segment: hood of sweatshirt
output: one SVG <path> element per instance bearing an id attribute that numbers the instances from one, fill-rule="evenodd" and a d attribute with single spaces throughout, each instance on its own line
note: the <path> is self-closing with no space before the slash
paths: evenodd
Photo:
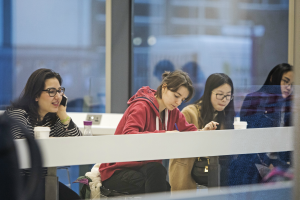
<path id="1" fill-rule="evenodd" d="M 157 117 L 158 116 L 159 118 L 159 105 L 155 97 L 156 90 L 151 89 L 149 86 L 147 86 L 140 88 L 136 93 L 136 94 L 131 97 L 128 101 L 127 104 L 131 104 L 138 101 L 144 101 L 148 103 L 151 108 L 155 111 Z"/>
<path id="2" fill-rule="evenodd" d="M 156 130 L 159 130 L 159 123 L 160 117 L 159 110 L 159 106 L 158 102 L 155 97 L 156 92 L 157 91 L 152 89 L 148 86 L 147 86 L 140 88 L 136 93 L 136 94 L 131 97 L 128 101 L 127 104 L 131 105 L 133 103 L 138 101 L 142 101 L 147 102 L 147 103 L 152 109 L 155 112 L 156 116 Z M 165 130 L 167 130 L 168 118 L 169 113 L 168 109 L 165 109 L 165 122 L 164 127 L 165 125 Z"/>

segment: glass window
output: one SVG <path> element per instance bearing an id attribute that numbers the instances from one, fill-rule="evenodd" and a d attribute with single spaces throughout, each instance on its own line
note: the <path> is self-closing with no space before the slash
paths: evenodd
<path id="1" fill-rule="evenodd" d="M 244 98 L 246 94 L 254 91 L 262 85 L 271 69 L 279 63 L 287 62 L 288 42 L 288 0 L 274 1 L 256 1 L 234 0 L 226 1 L 204 0 L 136 0 L 134 4 L 134 28 L 133 45 L 134 49 L 132 95 L 143 85 L 148 85 L 155 90 L 161 81 L 161 75 L 164 70 L 170 70 L 181 69 L 189 73 L 196 89 L 196 96 L 188 103 L 192 103 L 202 95 L 203 87 L 207 77 L 213 73 L 225 73 L 232 78 L 235 89 L 235 110 L 238 115 Z M 136 8 L 142 8 L 148 12 L 142 12 Z M 187 104 L 184 104 L 178 108 L 182 109 Z"/>
<path id="2" fill-rule="evenodd" d="M 141 86 L 149 86 L 155 90 L 162 80 L 161 74 L 165 71 L 171 71 L 180 69 L 188 73 L 193 83 L 195 90 L 195 95 L 189 103 L 194 103 L 202 96 L 207 78 L 214 73 L 225 73 L 232 79 L 234 87 L 234 104 L 235 116 L 240 116 L 241 107 L 247 94 L 257 91 L 264 84 L 270 71 L 278 64 L 288 62 L 288 14 L 289 0 L 274 1 L 268 0 L 264 1 L 254 0 L 231 0 L 225 1 L 205 0 L 135 0 L 135 8 L 140 4 L 148 6 L 149 16 L 142 16 L 134 10 L 134 26 L 133 45 L 134 49 L 133 64 L 132 96 Z M 279 159 L 288 167 L 291 162 L 290 152 L 281 152 L 277 153 L 269 153 L 234 155 L 212 157 L 220 168 L 221 182 L 213 186 L 239 185 L 262 182 L 262 175 L 261 170 L 272 170 L 273 165 L 268 161 Z M 269 124 L 264 127 L 290 126 L 286 120 L 291 113 L 290 106 L 291 101 L 286 101 L 285 106 L 281 106 L 280 110 L 276 110 L 277 115 L 276 126 L 274 120 L 274 109 L 278 104 L 269 105 L 263 113 L 267 119 Z M 188 103 L 183 103 L 178 109 L 183 109 Z M 291 88 L 291 84 L 285 83 L 286 88 Z M 251 166 L 250 171 L 244 172 Z M 263 128 L 255 126 L 250 128 Z M 257 162 L 262 165 L 256 166 Z M 259 110 L 251 110 L 257 112 Z M 228 178 L 232 175 L 236 176 Z"/>
<path id="3" fill-rule="evenodd" d="M 88 1 L 82 0 L 53 0 L 49 1 L 31 0 L 26 1 L 0 1 L 1 7 L 0 14 L 0 86 L 2 93 L 0 96 L 0 110 L 4 110 L 10 103 L 10 101 L 16 99 L 21 93 L 28 79 L 32 72 L 39 68 L 49 68 L 60 74 L 63 80 L 62 86 L 66 89 L 65 93 L 68 98 L 67 112 L 101 112 L 105 113 L 105 0 L 92 0 Z M 87 166 L 85 170 L 82 170 L 84 166 L 73 166 L 68 167 L 69 173 L 64 167 L 56 171 L 60 181 L 65 184 L 72 186 L 73 190 L 79 193 L 79 184 L 71 184 L 80 174 L 83 175 L 90 170 L 91 166 Z"/>
<path id="4" fill-rule="evenodd" d="M 5 67 L 8 74 L 6 80 L 8 84 L 12 84 L 12 90 L 0 97 L 0 101 L 2 109 L 10 103 L 10 100 L 16 99 L 21 93 L 31 73 L 39 68 L 49 68 L 60 74 L 63 79 L 63 85 L 66 89 L 65 93 L 68 98 L 68 102 L 67 111 L 84 112 L 105 112 L 105 0 L 93 0 L 89 1 L 77 0 L 70 0 L 62 1 L 58 0 L 46 1 L 28 0 L 30 1 L 14 1 L 11 5 L 11 18 L 6 20 L 10 20 L 12 41 L 11 42 L 11 55 L 12 62 L 7 63 Z M 6 56 L 5 52 L 1 51 L 2 58 Z M 4 98 L 6 94 L 9 98 Z"/>

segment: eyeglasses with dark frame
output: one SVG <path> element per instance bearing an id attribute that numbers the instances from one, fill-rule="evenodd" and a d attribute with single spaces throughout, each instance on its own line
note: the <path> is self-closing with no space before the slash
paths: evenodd
<path id="1" fill-rule="evenodd" d="M 235 97 L 232 95 L 227 95 L 219 94 L 215 92 L 211 92 L 215 94 L 216 94 L 216 99 L 221 100 L 223 100 L 225 97 L 227 101 L 231 100 Z"/>
<path id="2" fill-rule="evenodd" d="M 64 94 L 65 90 L 65 88 L 63 87 L 59 88 L 58 90 L 55 88 L 49 88 L 45 90 L 43 90 L 41 91 L 45 91 L 50 95 L 48 96 L 53 97 L 58 93 L 62 96 Z"/>

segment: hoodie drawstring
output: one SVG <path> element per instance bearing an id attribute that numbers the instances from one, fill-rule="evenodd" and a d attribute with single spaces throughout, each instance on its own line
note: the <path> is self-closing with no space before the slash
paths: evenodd
<path id="1" fill-rule="evenodd" d="M 165 130 L 167 131 L 168 117 L 168 109 L 165 109 Z"/>
<path id="2" fill-rule="evenodd" d="M 165 109 L 165 130 L 167 131 L 168 117 L 168 109 Z M 156 116 L 156 129 L 158 132 L 159 128 L 159 118 L 160 117 Z"/>

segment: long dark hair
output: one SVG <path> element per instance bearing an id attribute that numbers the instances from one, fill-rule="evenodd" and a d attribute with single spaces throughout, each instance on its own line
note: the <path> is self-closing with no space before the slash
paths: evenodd
<path id="1" fill-rule="evenodd" d="M 204 93 L 203 96 L 194 104 L 202 106 L 201 107 L 201 116 L 199 119 L 199 124 L 202 124 L 202 128 L 208 123 L 213 120 L 215 112 L 214 108 L 211 102 L 211 99 L 212 91 L 216 88 L 223 85 L 223 84 L 227 84 L 230 85 L 231 89 L 231 94 L 234 95 L 234 90 L 233 83 L 229 76 L 223 73 L 214 73 L 209 76 L 206 82 L 205 87 Z M 232 99 L 223 111 L 217 111 L 218 113 L 216 121 L 219 123 L 218 130 L 222 126 L 223 128 L 228 129 L 233 128 L 233 123 L 235 114 L 234 107 L 234 102 Z"/>
<path id="2" fill-rule="evenodd" d="M 161 75 L 163 79 L 160 85 L 161 86 L 158 86 L 156 94 L 159 98 L 162 98 L 162 87 L 166 84 L 167 89 L 173 92 L 175 92 L 182 86 L 186 87 L 188 89 L 189 93 L 188 97 L 185 100 L 185 102 L 189 101 L 193 96 L 194 92 L 194 88 L 193 88 L 191 79 L 190 78 L 187 73 L 180 70 L 175 70 L 177 71 L 169 72 L 167 71 Z"/>
<path id="3" fill-rule="evenodd" d="M 44 89 L 45 85 L 45 81 L 48 79 L 55 78 L 59 81 L 60 85 L 62 84 L 62 79 L 60 75 L 50 69 L 41 68 L 33 72 L 27 81 L 27 82 L 19 98 L 15 101 L 11 103 L 11 106 L 7 109 L 11 109 L 18 108 L 23 109 L 28 113 L 30 118 L 30 122 L 35 126 L 40 119 L 40 117 L 38 111 L 39 107 L 38 103 L 35 99 L 39 97 Z M 50 114 L 52 119 L 51 121 L 52 123 L 56 121 L 57 117 L 55 113 L 51 114 Z"/>
<path id="4" fill-rule="evenodd" d="M 290 64 L 286 63 L 283 63 L 276 65 L 269 73 L 265 82 L 263 85 L 259 90 L 260 91 L 266 92 L 269 93 L 280 94 L 278 97 L 282 98 L 281 97 L 281 89 L 280 85 L 282 78 L 283 74 L 288 73 L 286 72 L 292 71 L 292 67 L 293 68 Z"/>
<path id="5" fill-rule="evenodd" d="M 292 71 L 292 66 L 290 64 L 286 63 L 282 63 L 277 65 L 269 72 L 269 73 L 267 78 L 264 84 L 265 85 L 280 85 L 281 80 L 283 75 L 284 74 L 290 71 Z"/>

